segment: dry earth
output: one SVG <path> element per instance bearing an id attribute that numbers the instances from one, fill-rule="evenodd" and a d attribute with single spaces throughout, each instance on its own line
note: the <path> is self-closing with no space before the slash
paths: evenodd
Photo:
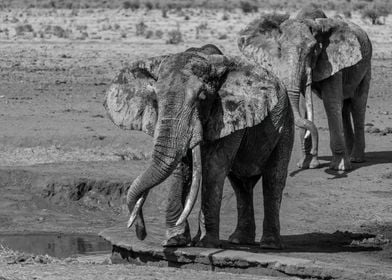
<path id="1" fill-rule="evenodd" d="M 226 53 L 239 54 L 236 45 L 236 33 L 258 14 L 244 15 L 238 11 L 229 12 L 193 9 L 169 12 L 166 19 L 159 10 L 143 11 L 93 9 L 74 12 L 70 10 L 11 9 L 0 11 L 0 126 L 2 130 L 0 137 L 0 171 L 2 195 L 0 199 L 0 232 L 30 231 L 97 232 L 106 227 L 125 222 L 124 210 L 120 205 L 122 191 L 144 167 L 151 150 L 151 139 L 142 133 L 122 131 L 112 125 L 106 116 L 102 104 L 105 90 L 118 69 L 135 59 L 180 51 L 207 43 L 214 43 Z M 367 111 L 367 162 L 354 165 L 352 172 L 336 173 L 327 169 L 330 158 L 328 128 L 321 102 L 316 99 L 317 125 L 320 129 L 322 169 L 314 170 L 297 170 L 294 163 L 298 157 L 297 148 L 293 155 L 282 207 L 281 218 L 282 234 L 298 240 L 299 248 L 284 254 L 335 263 L 343 263 L 346 267 L 392 273 L 390 244 L 383 244 L 383 251 L 354 252 L 340 248 L 332 251 L 310 246 L 306 242 L 309 233 L 331 233 L 338 231 L 380 234 L 383 239 L 392 239 L 392 214 L 390 201 L 392 196 L 392 96 L 390 89 L 392 82 L 392 17 L 388 17 L 384 26 L 373 26 L 355 13 L 352 19 L 367 31 L 374 44 L 373 77 Z M 84 279 L 122 277 L 152 279 L 157 278 L 178 279 L 190 276 L 217 279 L 218 274 L 202 274 L 170 269 L 128 267 L 103 264 L 52 262 L 46 264 L 8 265 L 5 253 L 0 256 L 0 275 L 10 279 L 67 278 L 70 271 Z M 226 239 L 234 227 L 233 217 L 235 201 L 229 185 L 225 192 L 222 213 L 222 238 Z M 163 225 L 162 211 L 165 207 L 162 190 L 146 207 L 147 223 Z M 184 43 L 167 45 L 168 31 L 180 30 Z M 136 36 L 136 23 L 145 22 L 153 37 Z M 258 185 L 256 197 L 258 208 L 256 216 L 259 226 L 262 218 L 261 191 Z M 80 186 L 91 186 L 75 198 L 74 193 L 80 193 Z M 24 32 L 18 26 L 31 25 Z M 227 279 L 235 276 L 221 275 Z M 225 12 L 228 19 L 222 20 Z M 262 230 L 258 226 L 258 237 Z"/>

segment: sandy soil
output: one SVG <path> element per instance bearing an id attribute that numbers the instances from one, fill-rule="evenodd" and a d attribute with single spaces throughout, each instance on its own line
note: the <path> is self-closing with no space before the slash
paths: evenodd
<path id="1" fill-rule="evenodd" d="M 169 12 L 168 18 L 162 18 L 161 11 L 80 10 L 77 15 L 70 10 L 12 10 L 0 11 L 1 30 L 0 35 L 0 125 L 2 132 L 0 136 L 1 195 L 0 202 L 0 232 L 39 230 L 49 231 L 96 232 L 106 227 L 125 222 L 125 218 L 121 203 L 121 191 L 115 194 L 112 199 L 105 198 L 100 184 L 121 190 L 142 170 L 151 151 L 151 139 L 142 133 L 122 131 L 114 126 L 107 118 L 102 105 L 104 92 L 117 70 L 137 58 L 180 51 L 207 43 L 214 43 L 226 53 L 239 54 L 235 42 L 237 32 L 257 15 L 245 16 L 237 11 L 229 12 L 227 20 L 222 20 L 223 11 L 186 10 L 189 20 L 185 20 L 184 12 Z M 281 213 L 282 234 L 305 238 L 308 233 L 344 231 L 378 234 L 392 240 L 392 214 L 390 200 L 392 196 L 392 133 L 392 96 L 390 92 L 392 72 L 392 17 L 386 18 L 386 25 L 374 27 L 354 13 L 353 21 L 359 24 L 369 33 L 374 45 L 373 76 L 366 120 L 367 162 L 355 165 L 352 171 L 344 173 L 333 172 L 327 169 L 330 158 L 328 128 L 321 102 L 316 100 L 316 122 L 321 134 L 320 153 L 323 166 L 317 170 L 297 170 L 294 163 L 298 157 L 297 146 L 293 155 Z M 4 255 L 0 255 L 0 274 L 8 279 L 26 278 L 33 273 L 38 278 L 67 278 L 62 271 L 72 271 L 89 279 L 103 274 L 109 279 L 112 271 L 116 277 L 131 275 L 130 279 L 146 272 L 145 268 L 102 265 L 55 263 L 25 265 L 7 265 Z M 349 257 L 340 251 L 330 252 L 303 248 L 286 254 L 331 262 L 342 262 L 354 268 L 362 265 L 372 269 L 392 271 L 388 243 L 381 252 L 355 253 Z M 222 238 L 226 240 L 234 227 L 233 213 L 235 213 L 233 192 L 228 185 L 225 192 L 222 213 Z M 86 178 L 96 183 L 85 199 L 73 200 L 63 193 L 67 187 L 80 186 L 80 181 Z M 175 276 L 179 279 L 193 274 L 172 269 L 161 270 L 152 267 L 145 279 Z M 162 199 L 159 206 L 149 210 L 155 201 L 146 204 L 147 223 L 163 224 L 161 216 L 165 205 Z M 177 45 L 167 44 L 168 32 L 178 28 L 182 32 L 184 42 Z M 153 33 L 152 39 L 135 35 L 135 26 L 142 20 Z M 66 38 L 60 38 L 46 26 L 61 26 L 67 33 Z M 53 184 L 59 187 L 59 195 L 50 197 L 42 194 Z M 260 185 L 255 198 L 260 206 L 256 214 L 259 226 L 262 218 Z M 33 32 L 18 33 L 17 26 L 30 24 Z M 112 202 L 108 207 L 101 207 L 99 201 Z M 205 279 L 213 278 L 218 275 L 206 273 Z M 163 31 L 162 39 L 155 35 L 157 30 Z M 20 270 L 18 278 L 13 274 Z M 260 225 L 257 230 L 260 237 Z"/>

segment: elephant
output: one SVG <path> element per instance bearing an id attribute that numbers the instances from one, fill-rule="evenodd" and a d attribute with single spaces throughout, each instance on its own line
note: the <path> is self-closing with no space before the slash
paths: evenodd
<path id="1" fill-rule="evenodd" d="M 141 208 L 150 190 L 169 177 L 168 202 L 166 212 L 166 236 L 162 246 L 183 246 L 191 242 L 187 218 L 191 212 L 201 186 L 201 209 L 199 215 L 199 232 L 193 241 L 195 246 L 220 247 L 219 232 L 219 217 L 224 181 L 228 177 L 235 191 L 238 215 L 237 226 L 229 240 L 234 243 L 253 243 L 255 239 L 255 225 L 253 201 L 253 188 L 262 176 L 263 183 L 264 207 L 263 235 L 261 241 L 261 247 L 281 248 L 279 211 L 294 139 L 294 117 L 285 86 L 270 72 L 241 58 L 223 55 L 218 48 L 212 45 L 207 45 L 200 48 L 192 48 L 179 53 L 144 59 L 131 64 L 129 68 L 122 69 L 113 81 L 106 93 L 105 107 L 111 120 L 118 126 L 125 129 L 142 130 L 154 138 L 151 164 L 132 183 L 127 193 L 127 205 L 131 215 L 127 227 L 135 223 L 137 237 L 142 240 L 147 236 Z"/>
<path id="2" fill-rule="evenodd" d="M 331 169 L 344 171 L 352 169 L 351 162 L 363 162 L 365 158 L 365 143 L 364 130 L 366 106 L 371 76 L 372 45 L 365 31 L 353 23 L 335 19 L 327 18 L 321 10 L 309 7 L 299 12 L 295 17 L 274 14 L 264 15 L 250 23 L 247 27 L 239 32 L 238 47 L 245 57 L 268 69 L 278 76 L 287 87 L 295 118 L 295 123 L 299 130 L 300 141 L 302 152 L 301 157 L 297 164 L 298 168 L 317 168 L 320 164 L 318 158 L 318 132 L 313 120 L 313 114 L 312 91 L 316 93 L 322 100 L 326 112 L 330 134 L 330 147 L 332 152 Z M 309 151 L 306 139 L 311 139 L 311 150 Z M 310 132 L 311 138 L 304 134 L 306 130 Z"/>

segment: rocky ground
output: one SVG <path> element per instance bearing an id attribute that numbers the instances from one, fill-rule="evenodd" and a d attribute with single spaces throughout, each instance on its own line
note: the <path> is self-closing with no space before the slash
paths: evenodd
<path id="1" fill-rule="evenodd" d="M 105 90 L 118 69 L 137 58 L 180 51 L 207 43 L 214 43 L 226 53 L 239 54 L 236 45 L 236 33 L 258 14 L 244 15 L 238 11 L 227 12 L 192 9 L 184 11 L 169 11 L 168 16 L 163 18 L 161 10 L 143 11 L 92 9 L 78 11 L 45 9 L 13 9 L 1 11 L 0 54 L 0 160 L 0 232 L 41 231 L 82 232 L 96 233 L 105 228 L 123 223 L 126 219 L 122 203 L 123 190 L 143 169 L 150 154 L 151 139 L 142 133 L 123 131 L 113 126 L 105 114 L 102 104 Z M 353 171 L 340 173 L 327 169 L 330 158 L 328 128 L 321 102 L 316 100 L 316 122 L 321 134 L 320 151 L 322 166 L 319 170 L 299 170 L 294 166 L 298 155 L 297 146 L 293 155 L 282 206 L 281 219 L 282 234 L 294 241 L 294 250 L 284 252 L 286 255 L 339 264 L 355 269 L 392 272 L 388 239 L 392 239 L 392 214 L 390 201 L 392 196 L 392 96 L 390 92 L 392 72 L 391 32 L 392 18 L 388 17 L 382 26 L 372 25 L 355 13 L 352 20 L 361 25 L 369 34 L 374 46 L 373 75 L 366 119 L 367 162 L 354 165 Z M 0 279 L 68 279 L 112 278 L 127 279 L 175 279 L 223 278 L 253 277 L 166 268 L 148 268 L 134 266 L 110 265 L 105 257 L 97 260 L 57 260 L 9 261 L 17 253 L 0 248 Z M 307 243 L 310 234 L 322 233 L 327 236 L 337 231 L 375 234 L 380 241 L 374 240 L 367 241 L 384 249 L 380 251 L 351 251 L 342 246 L 321 246 Z M 235 226 L 233 192 L 228 184 L 225 191 L 222 209 L 222 238 L 226 239 Z M 146 207 L 147 224 L 162 225 L 162 211 L 165 205 L 164 191 L 157 191 Z M 260 184 L 256 189 L 255 199 L 260 202 L 256 212 L 259 237 L 262 217 Z M 183 43 L 171 44 L 176 37 L 172 30 L 181 32 Z"/>

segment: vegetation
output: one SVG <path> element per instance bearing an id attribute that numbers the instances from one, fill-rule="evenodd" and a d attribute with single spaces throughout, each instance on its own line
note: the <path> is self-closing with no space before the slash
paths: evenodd
<path id="1" fill-rule="evenodd" d="M 177 29 L 169 31 L 168 34 L 168 39 L 166 40 L 166 44 L 178 44 L 182 42 L 183 42 L 182 34 L 180 30 L 179 26 L 177 26 Z"/>
<path id="2" fill-rule="evenodd" d="M 258 8 L 257 4 L 256 4 L 249 2 L 245 1 L 241 1 L 240 4 L 240 6 L 243 12 L 246 13 L 258 12 Z"/>
<path id="3" fill-rule="evenodd" d="M 366 8 L 361 12 L 362 18 L 367 19 L 367 18 L 371 20 L 372 24 L 378 24 L 380 25 L 385 23 L 385 17 L 389 15 L 390 11 L 389 10 L 386 6 L 378 5 L 373 5 L 372 7 Z M 383 17 L 384 21 L 382 19 Z"/>
<path id="4" fill-rule="evenodd" d="M 293 10 L 298 9 L 315 1 L 309 0 L 298 0 L 294 1 L 280 0 L 211 0 L 212 1 L 201 0 L 113 0 L 109 1 L 105 0 L 81 0 L 77 1 L 71 0 L 37 0 L 33 1 L 19 0 L 2 0 L 0 3 L 0 8 L 26 8 L 26 2 L 28 8 L 69 9 L 107 8 L 116 9 L 120 8 L 136 10 L 144 7 L 147 9 L 185 9 L 195 7 L 213 9 L 241 9 L 245 12 L 253 12 L 260 8 L 264 9 Z M 341 11 L 345 9 L 356 10 L 362 10 L 372 5 L 378 5 L 385 6 L 389 12 L 392 6 L 392 1 L 386 0 L 327 0 L 325 1 L 318 1 L 320 8 L 328 10 L 333 9 Z"/>

